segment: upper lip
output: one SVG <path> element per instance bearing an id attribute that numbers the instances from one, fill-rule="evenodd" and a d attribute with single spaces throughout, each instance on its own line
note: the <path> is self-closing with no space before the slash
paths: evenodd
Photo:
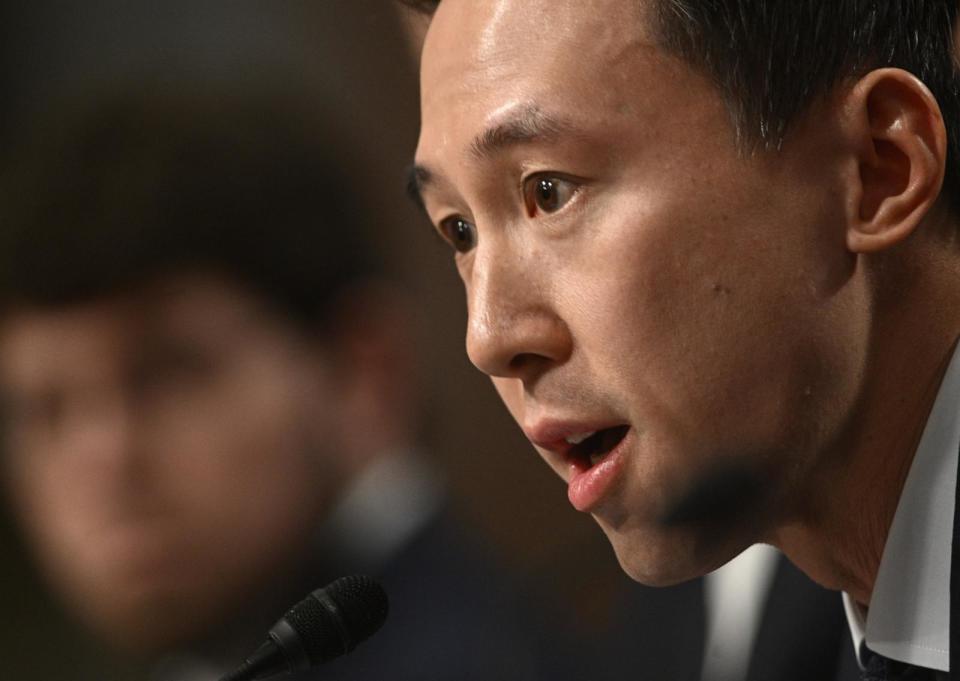
<path id="1" fill-rule="evenodd" d="M 625 425 L 625 421 L 609 420 L 562 420 L 544 419 L 523 428 L 528 439 L 538 447 L 565 458 L 571 456 L 571 450 L 576 446 L 566 441 L 568 437 L 597 432 L 609 428 Z"/>

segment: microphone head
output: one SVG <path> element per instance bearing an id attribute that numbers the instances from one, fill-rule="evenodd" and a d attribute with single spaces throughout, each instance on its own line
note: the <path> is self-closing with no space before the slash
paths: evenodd
<path id="1" fill-rule="evenodd" d="M 387 595 L 381 586 L 368 576 L 354 575 L 340 578 L 323 588 L 315 590 L 309 596 L 289 610 L 283 618 L 299 636 L 303 649 L 313 666 L 353 650 L 356 645 L 373 634 L 383 625 L 389 610 Z"/>
<path id="2" fill-rule="evenodd" d="M 761 475 L 743 462 L 719 462 L 704 472 L 688 487 L 677 496 L 660 518 L 660 524 L 667 527 L 701 523 L 721 524 L 735 521 L 748 511 L 757 508 L 766 495 L 767 490 Z"/>

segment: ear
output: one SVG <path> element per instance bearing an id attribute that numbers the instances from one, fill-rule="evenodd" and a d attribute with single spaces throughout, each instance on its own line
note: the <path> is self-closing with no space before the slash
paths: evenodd
<path id="1" fill-rule="evenodd" d="M 945 126 L 938 104 L 926 86 L 913 75 L 900 69 L 886 68 L 872 71 L 859 80 L 846 97 L 845 108 L 857 158 L 859 187 L 848 206 L 847 246 L 853 253 L 873 253 L 891 247 L 911 235 L 937 200 L 944 178 L 947 147 Z"/>

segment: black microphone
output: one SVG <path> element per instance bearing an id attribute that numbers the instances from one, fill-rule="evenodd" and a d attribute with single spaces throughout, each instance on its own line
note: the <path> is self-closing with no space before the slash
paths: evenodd
<path id="1" fill-rule="evenodd" d="M 710 523 L 719 524 L 732 522 L 750 510 L 755 509 L 763 502 L 768 491 L 759 472 L 742 461 L 724 461 L 715 464 L 703 472 L 674 498 L 660 518 L 661 525 L 668 527 L 699 523 Z"/>
<path id="2" fill-rule="evenodd" d="M 316 590 L 289 610 L 268 632 L 268 639 L 234 672 L 223 677 L 219 681 L 249 681 L 279 674 L 305 670 L 349 652 L 381 627 L 388 613 L 388 601 L 386 593 L 377 582 L 366 576 L 355 575 L 340 578 L 323 588 Z"/>

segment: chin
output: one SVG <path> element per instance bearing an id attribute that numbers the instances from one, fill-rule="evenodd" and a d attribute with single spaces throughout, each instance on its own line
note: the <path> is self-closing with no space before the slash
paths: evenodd
<path id="1" fill-rule="evenodd" d="M 110 580 L 98 579 L 81 585 L 73 584 L 71 593 L 64 594 L 78 617 L 106 646 L 125 655 L 148 658 L 188 642 L 202 634 L 209 624 L 210 608 L 202 595 L 171 580 L 164 582 L 130 578 L 124 579 L 112 575 Z"/>
<path id="2" fill-rule="evenodd" d="M 669 529 L 657 527 L 648 529 L 615 530 L 606 532 L 622 569 L 632 579 L 647 586 L 662 587 L 670 586 L 700 577 L 720 567 L 740 553 L 747 545 L 729 536 L 718 535 L 716 529 L 684 528 Z"/>

